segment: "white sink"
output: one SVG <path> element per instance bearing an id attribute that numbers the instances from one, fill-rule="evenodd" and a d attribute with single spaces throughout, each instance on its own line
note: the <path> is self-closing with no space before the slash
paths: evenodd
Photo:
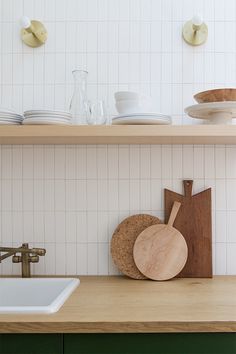
<path id="1" fill-rule="evenodd" d="M 78 287 L 80 283 L 79 279 L 67 278 L 31 278 L 27 279 L 15 278 L 2 278 L 0 281 L 0 313 L 12 313 L 31 314 L 35 313 L 42 314 L 50 314 L 58 311 L 74 290 Z"/>

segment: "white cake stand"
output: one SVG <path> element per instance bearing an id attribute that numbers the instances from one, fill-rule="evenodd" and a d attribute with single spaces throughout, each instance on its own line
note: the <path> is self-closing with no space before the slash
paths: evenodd
<path id="1" fill-rule="evenodd" d="M 208 124 L 232 124 L 232 119 L 236 117 L 236 101 L 226 101 L 224 102 L 219 102 L 205 103 L 193 105 L 186 108 L 185 109 L 185 113 L 187 113 L 190 117 L 198 119 L 206 119 Z"/>

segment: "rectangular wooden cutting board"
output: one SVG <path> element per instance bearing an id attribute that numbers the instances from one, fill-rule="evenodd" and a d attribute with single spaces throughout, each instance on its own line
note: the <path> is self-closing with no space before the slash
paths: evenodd
<path id="1" fill-rule="evenodd" d="M 167 223 L 174 201 L 177 201 L 181 203 L 180 209 L 174 223 L 174 227 L 180 231 L 184 236 L 188 246 L 188 259 L 185 266 L 178 277 L 199 277 L 212 278 L 212 227 L 211 204 L 211 188 L 192 196 L 192 192 L 193 180 L 183 180 L 185 196 L 166 189 L 164 191 L 165 213 L 165 221 Z"/>

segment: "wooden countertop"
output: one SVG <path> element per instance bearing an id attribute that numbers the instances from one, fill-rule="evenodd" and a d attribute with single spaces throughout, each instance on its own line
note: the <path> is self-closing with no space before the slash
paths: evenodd
<path id="1" fill-rule="evenodd" d="M 166 282 L 140 281 L 133 280 L 123 277 L 80 277 L 81 284 L 57 313 L 50 315 L 0 315 L 0 333 L 90 333 L 153 332 L 236 332 L 236 276 L 217 276 L 212 279 L 176 279 Z"/>

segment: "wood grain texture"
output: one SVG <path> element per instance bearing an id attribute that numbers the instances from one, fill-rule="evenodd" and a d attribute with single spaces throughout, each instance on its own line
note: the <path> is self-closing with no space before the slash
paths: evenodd
<path id="1" fill-rule="evenodd" d="M 192 196 L 192 189 L 193 181 L 183 181 L 184 185 L 185 195 L 178 194 L 169 190 L 165 189 L 164 193 L 165 205 L 165 220 L 168 220 L 173 203 L 176 200 L 181 203 L 181 207 L 174 224 L 174 227 L 182 233 L 187 243 L 188 249 L 188 259 L 184 268 L 178 276 L 181 277 L 212 277 L 212 231 L 211 208 L 211 190 L 210 188 L 202 192 Z"/>
<path id="2" fill-rule="evenodd" d="M 32 145 L 41 144 L 63 144 L 152 144 L 236 144 L 236 125 L 218 125 L 197 125 L 175 126 L 173 125 L 165 126 L 113 126 L 46 126 L 0 126 L 0 144 L 28 144 Z"/>
<path id="3" fill-rule="evenodd" d="M 236 332 L 236 276 L 217 276 L 212 279 L 184 279 L 176 278 L 169 282 L 152 282 L 148 280 L 139 281 L 130 279 L 126 277 L 99 277 L 80 277 L 81 284 L 66 302 L 59 312 L 51 315 L 0 315 L 0 333 L 7 333 L 122 333 L 135 332 L 139 333 L 178 332 Z"/>
<path id="4" fill-rule="evenodd" d="M 173 226 L 175 220 L 181 206 L 181 203 L 180 203 L 176 201 L 174 201 L 174 203 L 172 207 L 170 215 L 168 220 L 167 225 L 172 226 Z"/>
<path id="5" fill-rule="evenodd" d="M 155 224 L 159 224 L 161 222 L 159 218 L 146 214 L 137 214 L 127 218 L 120 223 L 115 230 L 112 237 L 111 244 L 111 252 L 113 260 L 115 264 L 122 273 L 134 279 L 147 279 L 139 270 L 135 264 L 133 257 L 133 247 L 136 239 L 141 232 L 148 227 Z"/>
<path id="6" fill-rule="evenodd" d="M 138 236 L 135 242 L 133 250 L 134 261 L 139 271 L 147 277 L 153 280 L 168 280 L 176 276 L 183 268 L 187 260 L 188 252 L 187 245 L 185 240 L 181 233 L 172 226 L 178 213 L 181 204 L 175 201 L 172 207 L 171 213 L 167 225 L 154 225 L 147 228 Z"/>
<path id="7" fill-rule="evenodd" d="M 134 246 L 133 252 L 135 264 L 141 272 L 143 274 L 147 277 L 153 280 L 160 280 L 158 281 L 168 280 L 176 276 L 183 268 L 187 260 L 187 253 L 188 255 L 187 246 L 185 240 L 181 233 L 173 227 L 166 225 L 155 225 L 149 227 L 140 234 L 137 239 Z"/>
<path id="8" fill-rule="evenodd" d="M 234 88 L 224 88 L 222 89 L 216 89 L 200 92 L 194 95 L 194 99 L 199 103 L 221 102 L 224 101 L 236 101 L 236 89 Z"/>

